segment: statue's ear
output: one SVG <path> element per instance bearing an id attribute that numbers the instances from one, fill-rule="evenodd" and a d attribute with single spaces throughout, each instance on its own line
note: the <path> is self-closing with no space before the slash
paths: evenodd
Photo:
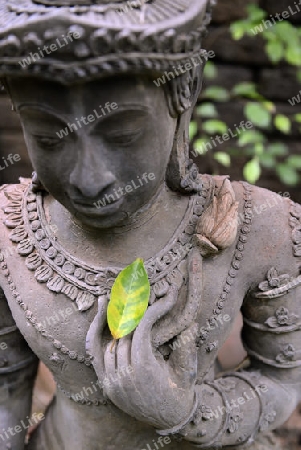
<path id="1" fill-rule="evenodd" d="M 191 115 L 191 111 L 186 111 L 184 114 L 180 115 L 177 122 L 177 126 L 172 149 L 169 162 L 166 173 L 166 183 L 171 189 L 175 191 L 186 192 L 181 186 L 181 181 L 187 176 L 189 164 L 189 126 Z"/>
<path id="2" fill-rule="evenodd" d="M 167 95 L 169 103 L 170 114 L 174 117 L 177 117 L 177 127 L 175 135 L 169 163 L 166 174 L 166 181 L 168 185 L 172 190 L 187 193 L 187 188 L 182 187 L 182 180 L 187 179 L 192 162 L 189 157 L 189 126 L 193 110 L 198 100 L 202 85 L 204 63 L 186 74 L 171 82 L 169 86 L 169 91 Z"/>

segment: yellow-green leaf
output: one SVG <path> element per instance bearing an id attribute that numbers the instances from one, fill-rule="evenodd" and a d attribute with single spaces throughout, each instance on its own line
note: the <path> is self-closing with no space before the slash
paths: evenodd
<path id="1" fill-rule="evenodd" d="M 111 291 L 110 299 L 107 310 L 107 319 L 109 328 L 114 339 L 119 339 L 129 334 L 137 327 L 144 315 L 147 308 L 150 295 L 150 285 L 147 274 L 145 269 L 143 260 L 139 258 L 121 271 L 116 279 Z"/>

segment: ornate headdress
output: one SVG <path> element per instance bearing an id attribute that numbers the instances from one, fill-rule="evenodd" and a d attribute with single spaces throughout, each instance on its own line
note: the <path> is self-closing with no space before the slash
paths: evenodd
<path id="1" fill-rule="evenodd" d="M 172 117 L 184 116 L 179 122 L 169 172 L 170 183 L 185 191 L 196 191 L 190 173 L 196 173 L 189 160 L 187 125 L 189 121 L 192 107 L 196 101 L 200 85 L 200 68 L 206 60 L 206 53 L 201 46 L 210 18 L 211 6 L 215 0 L 12 0 L 0 0 L 0 79 L 12 76 L 21 77 L 37 77 L 69 84 L 120 74 L 148 73 L 153 77 L 172 70 L 177 76 L 163 87 L 171 94 L 167 96 Z M 179 66 L 189 64 L 192 68 L 180 76 L 176 71 Z M 192 65 L 192 61 L 198 61 L 198 67 Z"/>
<path id="2" fill-rule="evenodd" d="M 209 17 L 209 0 L 130 0 L 126 1 L 114 0 L 0 0 L 0 77 L 9 75 L 26 76 L 30 75 L 57 80 L 63 83 L 71 83 L 79 80 L 91 79 L 110 74 L 150 70 L 160 73 L 178 64 L 185 64 L 202 53 L 201 43 Z"/>

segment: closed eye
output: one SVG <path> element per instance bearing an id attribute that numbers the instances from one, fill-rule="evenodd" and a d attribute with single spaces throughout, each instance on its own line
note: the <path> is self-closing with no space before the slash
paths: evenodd
<path id="1" fill-rule="evenodd" d="M 43 148 L 47 150 L 54 150 L 59 148 L 62 144 L 63 139 L 59 138 L 52 137 L 48 136 L 34 136 L 35 139 L 39 147 Z"/>
<path id="2" fill-rule="evenodd" d="M 138 128 L 140 129 L 132 130 L 125 130 L 119 131 L 121 130 L 114 131 L 107 133 L 104 134 L 104 137 L 108 143 L 114 143 L 122 145 L 129 145 L 133 143 L 140 138 L 140 137 L 143 133 L 143 128 Z"/>

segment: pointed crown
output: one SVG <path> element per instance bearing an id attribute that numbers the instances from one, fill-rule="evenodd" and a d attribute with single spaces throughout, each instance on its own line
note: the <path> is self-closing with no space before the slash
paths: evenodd
<path id="1" fill-rule="evenodd" d="M 88 80 L 112 74 L 147 71 L 162 73 L 178 64 L 184 64 L 203 54 L 202 39 L 210 19 L 210 7 L 214 0 L 93 0 L 0 0 L 0 77 L 13 76 L 34 76 L 59 81 L 66 84 L 82 80 Z"/>

